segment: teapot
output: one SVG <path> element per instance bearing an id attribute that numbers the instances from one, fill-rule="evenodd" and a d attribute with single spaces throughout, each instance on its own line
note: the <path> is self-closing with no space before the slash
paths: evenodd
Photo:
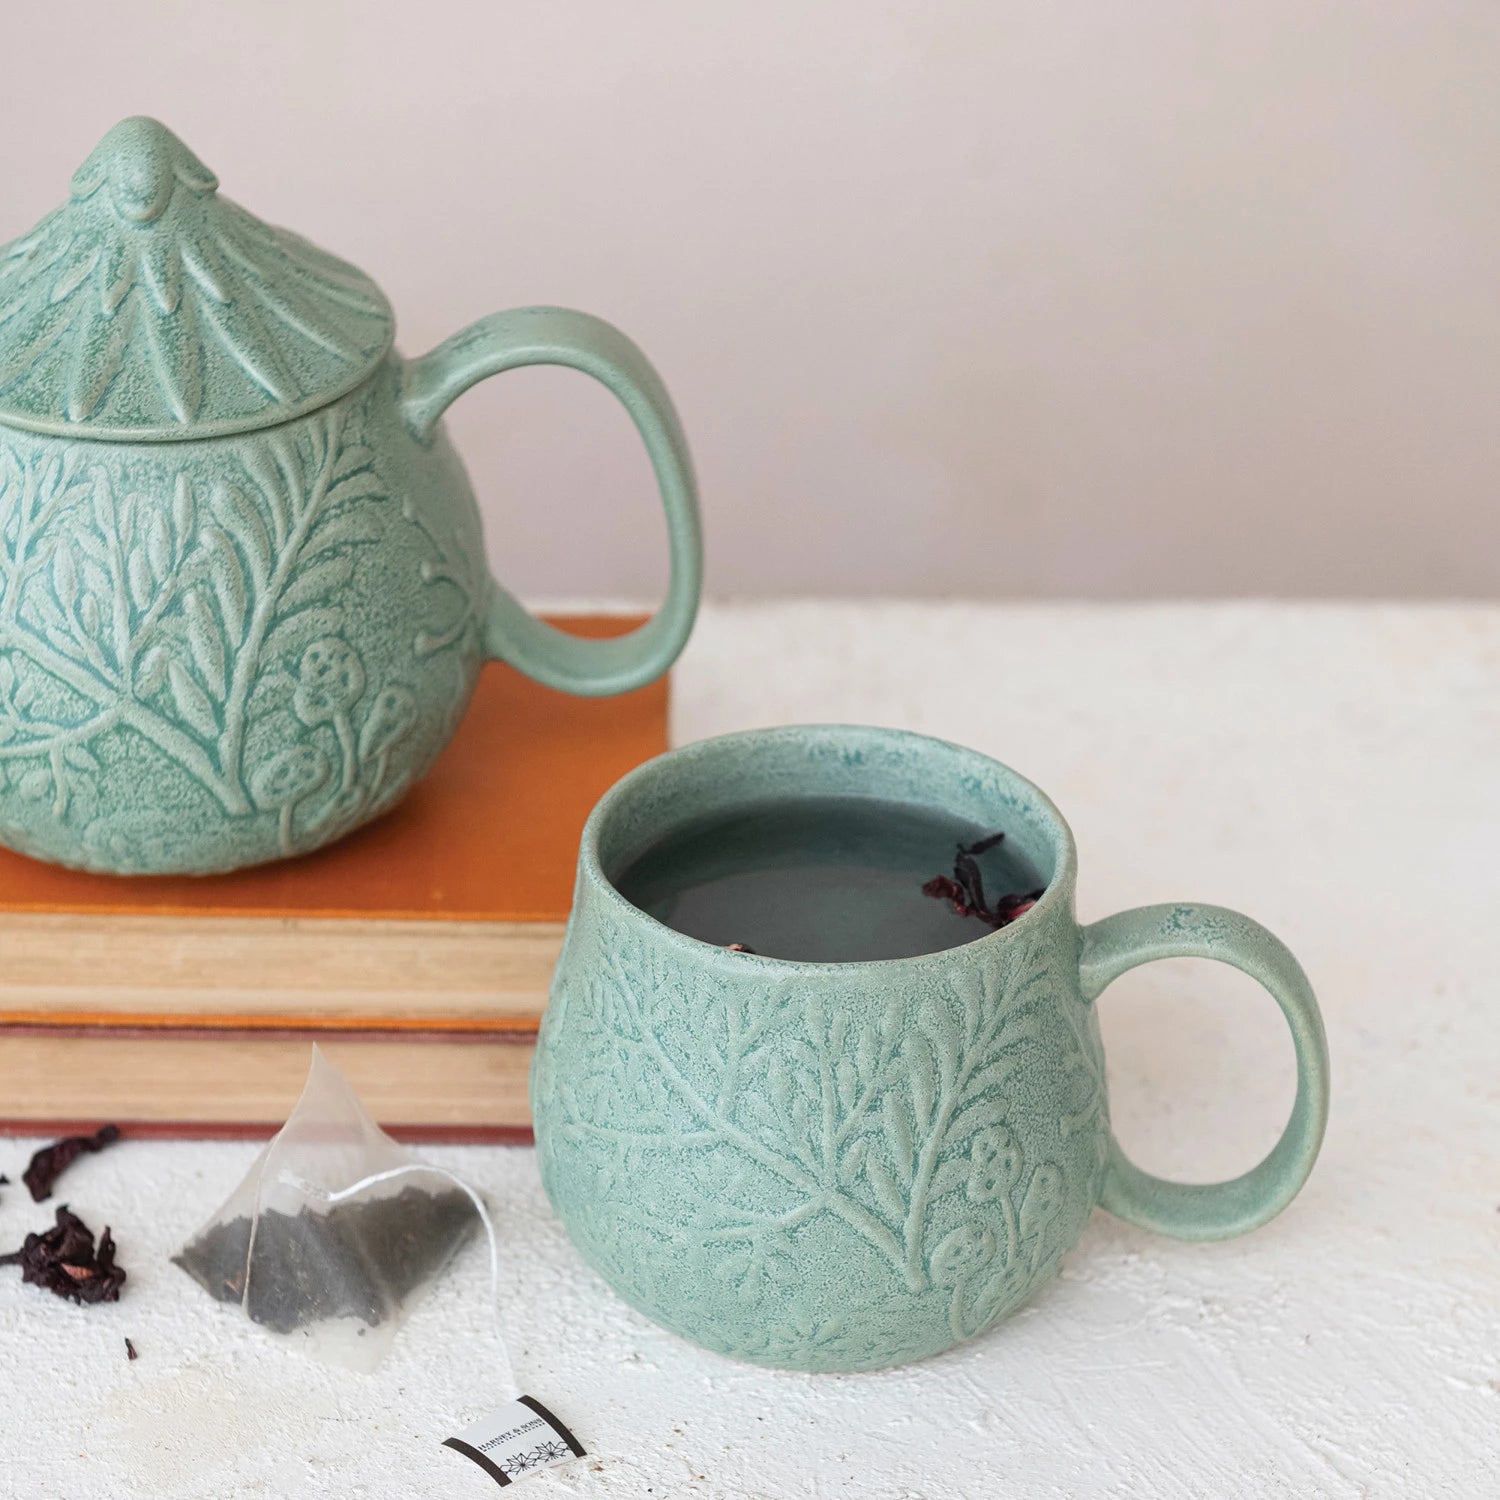
<path id="1" fill-rule="evenodd" d="M 430 767 L 464 715 L 485 659 L 501 659 L 550 687 L 586 696 L 620 693 L 661 676 L 686 644 L 701 592 L 701 539 L 692 462 L 668 393 L 637 347 L 611 326 L 579 311 L 533 306 L 485 317 L 414 361 L 397 354 L 388 300 L 364 272 L 219 196 L 216 176 L 160 122 L 134 117 L 112 128 L 72 178 L 70 200 L 0 252 L 0 844 L 49 862 L 119 874 L 213 873 L 313 851 L 389 810 Z M 624 403 L 650 454 L 669 528 L 670 586 L 656 617 L 622 638 L 582 641 L 535 619 L 488 573 L 475 495 L 440 420 L 448 405 L 483 377 L 533 363 L 571 366 L 598 379 Z"/>

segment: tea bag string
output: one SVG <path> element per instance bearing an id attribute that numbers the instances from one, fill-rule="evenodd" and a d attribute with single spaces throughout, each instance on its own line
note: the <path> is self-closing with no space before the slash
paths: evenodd
<path id="1" fill-rule="evenodd" d="M 346 1188 L 333 1192 L 284 1169 L 279 1175 L 281 1182 L 310 1197 L 332 1206 L 375 1186 L 406 1176 L 420 1173 L 442 1178 L 464 1193 L 474 1205 L 487 1237 L 490 1265 L 491 1305 L 496 1337 L 501 1352 L 503 1373 L 510 1391 L 519 1391 L 508 1343 L 500 1296 L 500 1263 L 497 1238 L 491 1216 L 481 1196 L 465 1181 L 446 1169 L 421 1163 L 409 1163 L 364 1177 Z"/>

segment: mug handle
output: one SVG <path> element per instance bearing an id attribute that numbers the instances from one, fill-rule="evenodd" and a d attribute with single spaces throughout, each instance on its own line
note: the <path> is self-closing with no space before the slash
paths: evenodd
<path id="1" fill-rule="evenodd" d="M 551 307 L 527 307 L 483 318 L 405 366 L 400 402 L 407 427 L 418 443 L 431 444 L 440 417 L 451 403 L 481 379 L 522 366 L 548 364 L 572 367 L 596 378 L 623 402 L 643 440 L 655 471 L 669 532 L 670 580 L 665 600 L 652 620 L 623 637 L 586 641 L 536 619 L 503 587 L 492 580 L 484 627 L 484 646 L 489 657 L 505 661 L 547 686 L 587 697 L 621 693 L 654 680 L 671 666 L 688 639 L 698 608 L 702 577 L 702 545 L 695 478 L 686 442 L 670 397 L 656 372 L 633 342 L 611 325 L 583 312 Z"/>
<path id="2" fill-rule="evenodd" d="M 1185 1240 L 1222 1240 L 1259 1227 L 1284 1209 L 1305 1183 L 1320 1148 L 1328 1119 L 1329 1061 L 1321 1014 L 1305 973 L 1291 952 L 1268 930 L 1237 912 L 1212 906 L 1156 905 L 1123 912 L 1083 929 L 1079 979 L 1084 1000 L 1092 1003 L 1113 980 L 1140 964 L 1172 957 L 1200 957 L 1228 963 L 1260 982 L 1277 1001 L 1290 1027 L 1296 1055 L 1297 1090 L 1290 1118 L 1281 1137 L 1262 1162 L 1238 1178 L 1215 1184 L 1180 1183 L 1152 1176 L 1129 1162 L 1112 1135 L 1100 1203 L 1104 1209 L 1129 1222 Z"/>

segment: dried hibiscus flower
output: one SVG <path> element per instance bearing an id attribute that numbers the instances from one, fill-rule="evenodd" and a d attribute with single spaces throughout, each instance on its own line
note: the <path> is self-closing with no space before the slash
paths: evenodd
<path id="1" fill-rule="evenodd" d="M 98 1152 L 120 1139 L 121 1133 L 117 1126 L 110 1124 L 104 1126 L 94 1134 L 66 1137 L 36 1152 L 23 1175 L 23 1180 L 30 1191 L 34 1201 L 41 1202 L 50 1197 L 58 1177 L 82 1154 Z"/>
<path id="2" fill-rule="evenodd" d="M 957 846 L 952 877 L 936 875 L 922 886 L 924 895 L 950 901 L 959 916 L 980 918 L 996 928 L 1007 926 L 1030 909 L 1043 894 L 1043 889 L 1001 895 L 991 907 L 986 898 L 978 856 L 998 846 L 1006 837 L 1002 830 L 970 844 Z"/>
<path id="3" fill-rule="evenodd" d="M 94 1233 L 64 1205 L 57 1208 L 55 1225 L 45 1232 L 28 1234 L 21 1250 L 0 1257 L 0 1266 L 20 1265 L 24 1282 L 30 1282 L 66 1299 L 90 1304 L 117 1300 L 127 1273 L 115 1263 L 115 1245 L 108 1225 L 96 1245 Z"/>

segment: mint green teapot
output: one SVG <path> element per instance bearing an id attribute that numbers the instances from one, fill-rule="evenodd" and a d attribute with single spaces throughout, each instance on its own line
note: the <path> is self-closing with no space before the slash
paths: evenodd
<path id="1" fill-rule="evenodd" d="M 701 543 L 692 465 L 670 397 L 632 342 L 596 317 L 557 308 L 524 308 L 483 319 L 415 361 L 394 352 L 394 318 L 384 295 L 364 273 L 217 195 L 217 178 L 162 124 L 136 117 L 114 127 L 74 176 L 70 200 L 0 252 L 0 843 L 46 861 L 114 873 L 212 873 L 301 853 L 329 843 L 393 806 L 430 766 L 459 724 L 486 658 L 502 659 L 551 687 L 586 695 L 614 694 L 655 679 L 675 660 L 690 633 L 701 589 Z M 448 405 L 482 377 L 532 363 L 569 365 L 601 380 L 627 406 L 653 461 L 670 532 L 671 584 L 659 614 L 631 635 L 599 642 L 568 637 L 531 616 L 487 572 L 476 500 L 439 420 Z"/>

